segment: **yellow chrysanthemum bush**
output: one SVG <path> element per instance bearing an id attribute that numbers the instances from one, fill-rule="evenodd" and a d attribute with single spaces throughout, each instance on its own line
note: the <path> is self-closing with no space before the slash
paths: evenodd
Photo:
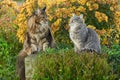
<path id="1" fill-rule="evenodd" d="M 17 15 L 16 9 L 17 11 L 17 6 L 16 2 L 9 0 L 3 0 L 1 1 L 0 2 L 0 35 L 4 35 L 4 39 L 6 36 L 7 39 L 5 40 L 9 40 L 9 38 L 11 35 L 16 33 L 17 29 L 16 28 L 16 24 L 14 24 L 14 21 Z M 10 33 L 12 34 L 9 34 Z"/>
<path id="2" fill-rule="evenodd" d="M 18 16 L 17 17 L 16 21 L 19 27 L 17 35 L 20 41 L 23 42 L 24 40 L 24 35 L 26 28 L 27 25 L 26 24 L 27 17 L 29 17 L 35 9 L 38 3 L 39 8 L 40 7 L 47 6 L 47 14 L 49 18 L 49 19 L 53 34 L 54 34 L 56 41 L 66 43 L 71 43 L 70 39 L 69 38 L 69 20 L 72 15 L 72 13 L 76 13 L 77 15 L 84 14 L 85 22 L 87 26 L 96 30 L 100 37 L 102 45 L 103 44 L 110 45 L 114 43 L 119 43 L 120 31 L 120 27 L 119 29 L 120 23 L 120 18 L 119 20 L 120 14 L 120 5 L 118 4 L 118 0 L 26 0 L 26 1 L 20 8 L 20 12 Z"/>
<path id="3" fill-rule="evenodd" d="M 17 16 L 17 11 L 14 10 L 17 10 L 18 7 L 16 2 L 15 1 L 7 0 L 2 0 L 4 1 L 0 1 L 0 29 L 3 28 L 8 27 L 9 28 L 13 27 L 10 25 L 12 25 L 14 20 L 15 20 L 15 16 Z"/>

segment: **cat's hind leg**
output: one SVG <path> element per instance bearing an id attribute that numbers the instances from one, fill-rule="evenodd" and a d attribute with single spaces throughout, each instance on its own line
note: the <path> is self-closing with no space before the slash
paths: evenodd
<path id="1" fill-rule="evenodd" d="M 93 43 L 95 42 L 92 42 L 88 43 L 85 47 L 85 49 L 89 52 L 96 53 L 100 53 L 100 49 L 98 45 L 99 44 Z"/>

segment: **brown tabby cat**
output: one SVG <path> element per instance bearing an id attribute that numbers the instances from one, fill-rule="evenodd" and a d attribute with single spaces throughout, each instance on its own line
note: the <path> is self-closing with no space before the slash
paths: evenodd
<path id="1" fill-rule="evenodd" d="M 29 22 L 26 24 L 28 24 L 27 28 L 26 37 L 24 43 L 23 48 L 18 55 L 17 60 L 17 72 L 20 78 L 20 80 L 25 80 L 25 65 L 24 61 L 25 57 L 31 54 L 36 53 L 40 51 L 45 51 L 46 48 L 51 47 L 49 48 L 54 48 L 55 46 L 55 42 L 53 36 L 51 32 L 51 29 L 48 23 L 48 21 L 47 16 L 45 11 L 46 9 L 46 7 L 42 8 L 44 9 L 37 9 L 33 15 L 29 18 L 27 22 Z"/>

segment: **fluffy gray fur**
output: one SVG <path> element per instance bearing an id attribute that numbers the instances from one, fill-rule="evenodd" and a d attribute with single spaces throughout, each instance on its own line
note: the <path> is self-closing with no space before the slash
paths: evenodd
<path id="1" fill-rule="evenodd" d="M 78 53 L 85 50 L 96 51 L 94 52 L 100 53 L 101 51 L 100 41 L 96 32 L 93 30 L 89 28 L 87 28 L 83 18 L 83 14 L 79 15 L 81 16 L 76 16 L 74 13 L 70 20 L 69 27 L 70 25 L 70 38 L 74 44 L 74 48 L 76 53 Z"/>

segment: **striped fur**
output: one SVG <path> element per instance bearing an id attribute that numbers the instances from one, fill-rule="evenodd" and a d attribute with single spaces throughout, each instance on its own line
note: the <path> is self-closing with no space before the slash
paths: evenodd
<path id="1" fill-rule="evenodd" d="M 55 42 L 53 36 L 51 32 L 51 29 L 48 23 L 48 21 L 47 16 L 45 11 L 46 7 L 42 9 L 40 10 L 41 9 L 37 9 L 33 15 L 28 19 L 27 24 L 28 24 L 27 28 L 26 35 L 24 43 L 23 48 L 19 54 L 18 53 L 17 62 L 17 72 L 20 78 L 20 80 L 25 80 L 25 66 L 24 61 L 25 57 L 34 53 L 38 53 L 40 51 L 45 51 L 46 48 L 51 47 L 49 48 L 54 48 L 55 46 Z"/>

